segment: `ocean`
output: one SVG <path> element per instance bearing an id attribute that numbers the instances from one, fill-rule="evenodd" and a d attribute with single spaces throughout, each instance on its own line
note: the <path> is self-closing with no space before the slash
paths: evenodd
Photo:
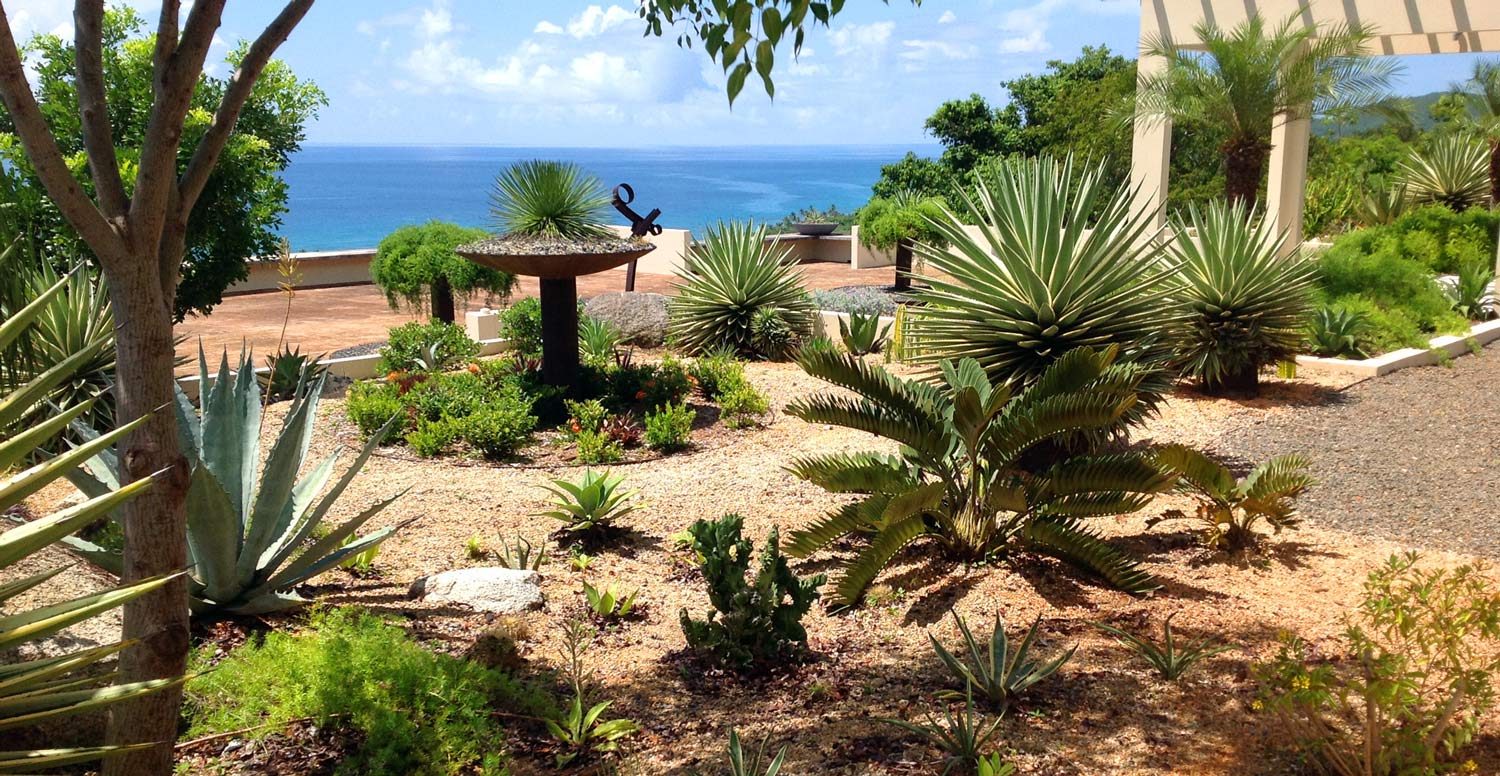
<path id="1" fill-rule="evenodd" d="M 388 233 L 403 225 L 438 219 L 476 227 L 489 226 L 488 196 L 495 174 L 514 161 L 539 158 L 574 161 L 610 186 L 628 182 L 637 194 L 632 207 L 643 215 L 654 207 L 663 210 L 658 222 L 669 228 L 686 228 L 701 233 L 703 227 L 721 220 L 746 219 L 774 222 L 806 205 L 850 211 L 865 203 L 882 165 L 896 161 L 909 150 L 935 155 L 939 149 L 925 146 L 671 147 L 621 149 L 427 146 L 308 145 L 294 156 L 283 176 L 289 187 L 289 211 L 280 230 L 295 251 L 335 250 L 373 247 Z M 610 223 L 626 223 L 612 209 Z"/>

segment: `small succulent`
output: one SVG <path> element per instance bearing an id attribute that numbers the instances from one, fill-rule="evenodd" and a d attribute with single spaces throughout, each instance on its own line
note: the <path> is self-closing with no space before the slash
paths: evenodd
<path id="1" fill-rule="evenodd" d="M 594 617 L 601 619 L 620 619 L 629 616 L 634 609 L 639 590 L 627 592 L 613 585 L 596 587 L 584 581 L 583 588 L 589 610 Z"/>
<path id="2" fill-rule="evenodd" d="M 1040 624 L 1040 616 L 1032 625 L 1019 645 L 1012 651 L 1002 620 L 997 612 L 991 637 L 982 643 L 975 638 L 964 619 L 954 612 L 953 616 L 964 639 L 968 659 L 964 660 L 952 654 L 930 633 L 929 639 L 940 660 L 953 676 L 964 683 L 965 693 L 946 691 L 939 696 L 950 700 L 963 699 L 977 690 L 992 707 L 1002 710 L 1016 697 L 1038 682 L 1052 675 L 1073 656 L 1076 646 L 1067 650 L 1045 663 L 1030 659 L 1030 652 Z"/>
<path id="3" fill-rule="evenodd" d="M 882 326 L 879 316 L 856 313 L 850 313 L 847 320 L 839 319 L 840 338 L 848 351 L 856 355 L 879 353 L 890 332 L 890 324 Z"/>
<path id="4" fill-rule="evenodd" d="M 265 364 L 268 372 L 260 376 L 262 387 L 271 403 L 293 399 L 307 387 L 317 382 L 327 371 L 327 367 L 319 362 L 327 355 L 310 356 L 300 353 L 300 347 L 284 347 L 280 352 L 266 357 Z"/>
<path id="5" fill-rule="evenodd" d="M 553 480 L 552 485 L 544 487 L 556 497 L 552 509 L 538 514 L 564 522 L 563 532 L 575 535 L 598 534 L 613 528 L 620 519 L 636 510 L 635 491 L 624 491 L 619 488 L 624 480 L 623 475 L 612 475 L 608 470 L 598 471 L 588 469 L 578 483 L 562 479 Z"/>
<path id="6" fill-rule="evenodd" d="M 1163 625 L 1163 642 L 1159 645 L 1150 639 L 1104 623 L 1095 623 L 1096 627 L 1114 636 L 1119 643 L 1146 660 L 1163 679 L 1174 682 L 1200 661 L 1217 654 L 1238 648 L 1231 644 L 1214 644 L 1208 636 L 1182 646 L 1177 640 L 1170 623 L 1175 614 L 1167 617 Z"/>
<path id="7" fill-rule="evenodd" d="M 1342 307 L 1326 306 L 1314 311 L 1308 324 L 1308 336 L 1314 355 L 1326 357 L 1361 359 L 1367 355 L 1360 343 L 1360 339 L 1369 327 L 1368 318 L 1363 312 Z"/>

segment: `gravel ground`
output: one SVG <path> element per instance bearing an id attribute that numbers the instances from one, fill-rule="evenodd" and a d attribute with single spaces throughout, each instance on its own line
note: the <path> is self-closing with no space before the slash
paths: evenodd
<path id="1" fill-rule="evenodd" d="M 1500 349 L 1492 346 L 1481 354 L 1458 357 L 1449 368 L 1433 367 L 1404 370 L 1329 394 L 1325 402 L 1293 413 L 1255 417 L 1214 441 L 1216 450 L 1250 463 L 1283 453 L 1300 451 L 1310 456 L 1319 482 L 1300 502 L 1307 517 L 1330 527 L 1471 554 L 1500 558 L 1500 528 L 1494 520 L 1494 505 L 1500 496 L 1500 481 L 1493 475 L 1500 467 Z"/>

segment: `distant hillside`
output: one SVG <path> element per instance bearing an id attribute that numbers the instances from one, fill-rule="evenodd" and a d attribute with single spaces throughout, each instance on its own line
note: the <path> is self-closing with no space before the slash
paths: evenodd
<path id="1" fill-rule="evenodd" d="M 1407 101 L 1411 104 L 1415 123 L 1422 130 L 1430 129 L 1435 123 L 1430 114 L 1431 105 L 1449 92 L 1445 90 L 1415 96 L 1390 98 L 1387 102 Z M 1378 128 L 1383 123 L 1381 117 L 1370 115 L 1363 115 L 1356 121 L 1342 127 L 1343 134 L 1355 134 Z M 1335 136 L 1341 131 L 1339 126 L 1325 119 L 1321 119 L 1314 123 L 1313 132 L 1321 136 Z"/>

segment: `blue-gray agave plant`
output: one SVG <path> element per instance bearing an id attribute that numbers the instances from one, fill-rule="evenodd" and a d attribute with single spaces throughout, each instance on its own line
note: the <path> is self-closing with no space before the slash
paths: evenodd
<path id="1" fill-rule="evenodd" d="M 328 490 L 340 452 L 334 452 L 298 479 L 307 455 L 323 380 L 322 375 L 300 385 L 274 444 L 259 471 L 262 394 L 249 354 L 242 354 L 237 373 L 231 373 L 226 353 L 216 377 L 210 384 L 207 364 L 200 347 L 201 416 L 179 388 L 176 409 L 182 448 L 192 467 L 187 499 L 190 582 L 193 613 L 223 612 L 239 614 L 265 613 L 306 603 L 291 589 L 386 539 L 402 526 L 393 526 L 354 539 L 355 531 L 403 494 L 376 503 L 338 527 L 319 536 L 316 530 L 385 434 L 375 433 L 343 475 Z M 119 454 L 105 449 L 68 477 L 76 487 L 91 497 L 119 486 Z M 118 573 L 120 557 L 80 539 L 68 542 L 91 560 Z"/>

